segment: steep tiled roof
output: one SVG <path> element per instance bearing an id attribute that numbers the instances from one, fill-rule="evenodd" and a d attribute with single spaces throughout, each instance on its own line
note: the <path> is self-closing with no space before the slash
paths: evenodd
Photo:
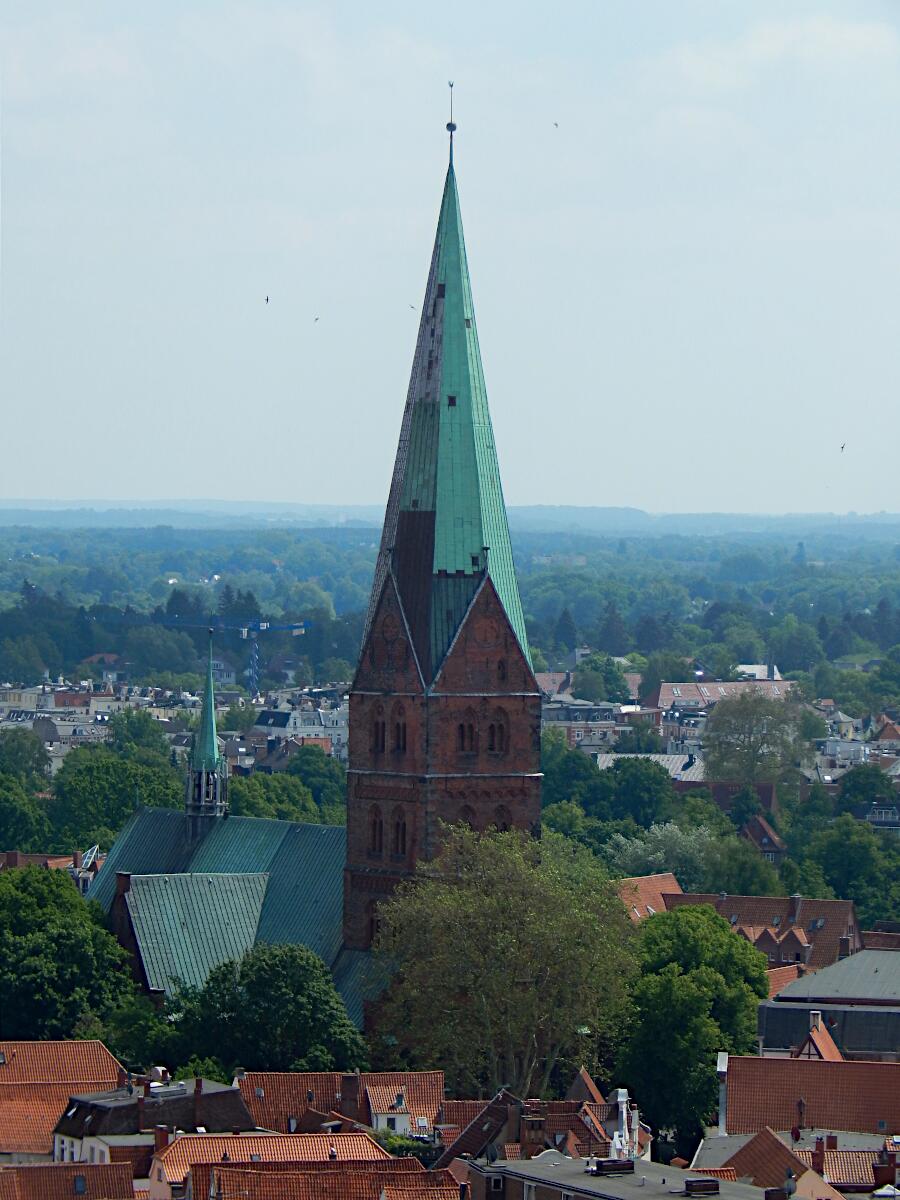
<path id="1" fill-rule="evenodd" d="M 386 1114 L 392 1111 L 405 1111 L 412 1115 L 414 1125 L 418 1117 L 424 1118 L 430 1131 L 443 1104 L 444 1076 L 442 1071 L 426 1072 L 379 1072 L 361 1073 L 358 1083 L 350 1081 L 358 1091 L 360 1106 L 359 1112 L 342 1091 L 345 1087 L 341 1073 L 247 1072 L 239 1084 L 243 1098 L 260 1128 L 290 1132 L 290 1118 L 300 1119 L 310 1107 L 324 1114 L 332 1110 L 367 1124 L 373 1112 Z M 404 1095 L 404 1109 L 393 1109 L 400 1092 Z"/>
<path id="2" fill-rule="evenodd" d="M 808 1168 L 781 1140 L 773 1130 L 765 1126 L 731 1157 L 724 1165 L 733 1169 L 738 1179 L 746 1179 L 759 1188 L 771 1188 L 782 1187 L 788 1172 L 800 1177 Z"/>
<path id="3" fill-rule="evenodd" d="M 785 699 L 794 683 L 789 680 L 753 680 L 744 682 L 710 682 L 701 684 L 694 682 L 674 683 L 664 683 L 660 685 L 657 706 L 663 709 L 687 707 L 694 709 L 704 709 L 724 698 L 729 698 L 748 692 L 760 691 L 769 698 Z"/>
<path id="4" fill-rule="evenodd" d="M 810 1051 L 817 1055 L 819 1059 L 824 1061 L 839 1062 L 844 1061 L 844 1057 L 827 1028 L 821 1024 L 812 1029 L 794 1057 L 802 1057 Z"/>
<path id="5" fill-rule="evenodd" d="M 790 1129 L 799 1124 L 809 1127 L 875 1134 L 900 1130 L 900 1063 L 853 1061 L 834 1062 L 817 1060 L 744 1057 L 734 1056 L 727 1061 L 727 1133 L 754 1133 L 768 1126 L 780 1129 Z M 803 1101 L 801 1117 L 798 1101 Z"/>
<path id="6" fill-rule="evenodd" d="M 115 1086 L 120 1065 L 102 1043 L 96 1040 L 82 1041 L 0 1041 L 0 1051 L 6 1060 L 0 1067 L 0 1153 L 46 1154 L 52 1149 L 52 1133 L 72 1094 L 101 1090 Z"/>
<path id="7" fill-rule="evenodd" d="M 454 1125 L 464 1128 L 483 1112 L 490 1101 L 485 1100 L 468 1100 L 448 1099 L 443 1102 L 440 1119 L 440 1123 Z"/>
<path id="8" fill-rule="evenodd" d="M 875 930 L 861 932 L 865 949 L 892 950 L 900 950 L 900 931 L 896 932 Z"/>
<path id="9" fill-rule="evenodd" d="M 771 998 L 778 994 L 785 986 L 799 977 L 800 973 L 800 965 L 795 963 L 767 969 L 767 975 L 769 990 L 769 997 Z"/>
<path id="10" fill-rule="evenodd" d="M 389 1154 L 365 1133 L 312 1134 L 185 1135 L 177 1137 L 165 1148 L 154 1156 L 154 1165 L 162 1168 L 169 1183 L 181 1183 L 193 1163 L 222 1161 L 225 1154 L 230 1162 L 252 1162 L 251 1155 L 259 1155 L 261 1161 L 293 1162 L 328 1162 L 333 1148 L 339 1161 L 359 1161 L 390 1158 Z"/>
<path id="11" fill-rule="evenodd" d="M 448 1166 L 452 1160 L 463 1155 L 477 1157 L 488 1144 L 496 1140 L 508 1119 L 510 1106 L 520 1103 L 514 1095 L 505 1089 L 501 1089 L 478 1115 L 463 1129 L 456 1141 L 444 1150 L 435 1163 L 435 1167 L 442 1168 Z"/>
<path id="12" fill-rule="evenodd" d="M 682 889 L 673 873 L 668 872 L 645 876 L 622 878 L 618 884 L 618 892 L 633 921 L 638 922 L 653 914 L 667 911 L 664 896 L 681 893 Z"/>
<path id="13" fill-rule="evenodd" d="M 412 1173 L 399 1171 L 378 1175 L 360 1168 L 331 1173 L 283 1173 L 271 1174 L 231 1167 L 214 1169 L 217 1196 L 223 1200 L 459 1200 L 459 1187 L 448 1171 Z M 347 1164 L 356 1168 L 362 1165 Z"/>
<path id="14" fill-rule="evenodd" d="M 706 1175 L 723 1180 L 733 1182 L 737 1182 L 737 1174 L 734 1167 L 705 1168 L 699 1167 L 691 1167 L 691 1174 L 699 1174 Z"/>
<path id="15" fill-rule="evenodd" d="M 856 1150 L 824 1150 L 824 1175 L 832 1185 L 838 1188 L 851 1187 L 870 1190 L 874 1187 L 873 1176 L 873 1165 L 878 1159 L 877 1154 L 871 1150 L 860 1149 Z M 794 1152 L 808 1167 L 813 1168 L 814 1151 L 809 1149 L 799 1149 Z"/>
<path id="16" fill-rule="evenodd" d="M 55 1163 L 51 1164 L 0 1165 L 0 1200 L 70 1200 L 76 1194 L 91 1200 L 133 1200 L 133 1188 L 131 1171 L 127 1164 Z M 76 1193 L 75 1177 L 82 1177 L 84 1190 Z"/>
<path id="17" fill-rule="evenodd" d="M 852 942 L 858 934 L 858 926 L 852 901 L 788 897 L 767 897 L 690 893 L 665 896 L 666 908 L 671 909 L 683 904 L 708 904 L 736 928 L 743 929 L 753 941 L 767 929 L 780 941 L 792 928 L 802 941 L 808 941 L 812 948 L 808 965 L 815 969 L 834 963 L 839 959 L 841 937 L 849 934 Z"/>
<path id="18" fill-rule="evenodd" d="M 254 1197 L 258 1200 L 278 1200 L 307 1195 L 305 1188 L 316 1184 L 320 1189 L 315 1200 L 328 1200 L 336 1187 L 345 1189 L 335 1193 L 335 1200 L 346 1200 L 358 1180 L 378 1181 L 379 1188 L 389 1181 L 394 1185 L 413 1189 L 420 1179 L 443 1182 L 443 1173 L 426 1172 L 417 1158 L 410 1157 L 398 1159 L 389 1158 L 367 1161 L 326 1161 L 313 1164 L 293 1161 L 283 1162 L 256 1162 L 243 1164 L 197 1163 L 190 1169 L 192 1193 L 199 1200 L 203 1200 L 210 1195 L 210 1176 L 215 1174 L 217 1184 L 223 1184 L 223 1200 L 230 1196 Z M 279 1181 L 278 1186 L 289 1185 L 288 1189 L 271 1193 L 264 1181 L 267 1177 Z"/>
<path id="19" fill-rule="evenodd" d="M 409 1113 L 415 1128 L 430 1131 L 438 1117 L 444 1098 L 444 1071 L 425 1072 L 406 1072 L 367 1074 L 361 1075 L 361 1086 L 364 1090 L 370 1114 L 388 1114 L 402 1092 L 403 1098 L 403 1109 Z M 425 1127 L 417 1125 L 420 1118 L 428 1123 Z"/>

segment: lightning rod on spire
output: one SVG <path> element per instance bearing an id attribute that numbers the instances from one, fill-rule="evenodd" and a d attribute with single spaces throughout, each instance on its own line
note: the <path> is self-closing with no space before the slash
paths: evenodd
<path id="1" fill-rule="evenodd" d="M 457 128 L 453 120 L 453 93 L 454 81 L 448 81 L 448 85 L 450 92 L 450 121 L 447 123 L 446 128 L 450 135 L 450 161 L 451 167 L 453 162 L 453 135 Z"/>

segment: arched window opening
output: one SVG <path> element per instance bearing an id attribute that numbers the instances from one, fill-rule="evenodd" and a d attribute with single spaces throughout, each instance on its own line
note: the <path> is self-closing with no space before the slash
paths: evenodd
<path id="1" fill-rule="evenodd" d="M 467 825 L 474 831 L 476 828 L 476 815 L 474 809 L 467 805 L 460 810 L 459 821 Z"/>
<path id="2" fill-rule="evenodd" d="M 395 857 L 405 857 L 406 853 L 407 841 L 406 818 L 402 810 L 397 810 L 394 815 L 393 826 L 393 831 L 392 852 Z"/>
<path id="3" fill-rule="evenodd" d="M 367 906 L 368 939 L 371 945 L 376 941 L 380 928 L 380 922 L 377 903 L 376 901 L 370 901 Z"/>
<path id="4" fill-rule="evenodd" d="M 495 724 L 491 723 L 488 728 L 488 752 L 494 752 L 497 750 L 497 728 Z"/>
<path id="5" fill-rule="evenodd" d="M 379 805 L 372 805 L 369 811 L 369 853 L 373 855 L 380 856 L 383 851 L 383 820 L 381 811 Z"/>
<path id="6" fill-rule="evenodd" d="M 502 683 L 507 680 L 507 665 L 505 659 L 500 659 L 497 664 L 497 671 L 498 681 Z"/>
<path id="7" fill-rule="evenodd" d="M 506 743 L 507 739 L 506 734 L 506 729 L 503 723 L 500 723 L 497 728 L 497 751 L 500 753 L 506 753 Z"/>
<path id="8" fill-rule="evenodd" d="M 461 752 L 465 750 L 465 725 L 461 722 L 458 726 L 457 735 L 457 749 Z"/>
<path id="9" fill-rule="evenodd" d="M 374 754 L 384 753 L 386 740 L 386 724 L 382 707 L 379 705 L 375 711 L 372 723 L 371 749 Z"/>
<path id="10" fill-rule="evenodd" d="M 496 809 L 494 823 L 498 831 L 502 832 L 506 832 L 510 830 L 512 822 L 511 814 L 507 808 L 501 805 Z"/>
<path id="11" fill-rule="evenodd" d="M 466 752 L 474 752 L 475 748 L 475 725 L 471 722 L 466 725 Z"/>

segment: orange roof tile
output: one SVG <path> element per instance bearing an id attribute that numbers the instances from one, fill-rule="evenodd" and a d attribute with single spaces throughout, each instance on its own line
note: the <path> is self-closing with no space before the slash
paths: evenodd
<path id="1" fill-rule="evenodd" d="M 371 1124 L 371 1113 L 365 1103 L 367 1092 L 371 1093 L 379 1112 L 388 1113 L 399 1092 L 403 1092 L 408 1111 L 414 1118 L 425 1117 L 431 1129 L 443 1101 L 445 1075 L 440 1071 L 422 1072 L 366 1072 L 350 1079 L 337 1072 L 311 1073 L 289 1072 L 247 1072 L 239 1082 L 242 1097 L 259 1128 L 291 1133 L 291 1117 L 299 1122 L 309 1107 L 323 1113 L 338 1112 L 353 1120 Z M 355 1104 L 349 1092 L 351 1087 L 359 1095 Z"/>
<path id="2" fill-rule="evenodd" d="M 442 1105 L 439 1123 L 457 1126 L 462 1129 L 467 1126 L 487 1108 L 489 1102 L 485 1100 L 445 1100 Z"/>
<path id="3" fill-rule="evenodd" d="M 153 1157 L 154 1170 L 161 1166 L 169 1183 L 181 1182 L 194 1162 L 221 1162 L 223 1154 L 228 1156 L 226 1161 L 250 1163 L 252 1154 L 259 1155 L 261 1160 L 287 1162 L 291 1161 L 328 1162 L 332 1147 L 336 1152 L 338 1161 L 360 1161 L 391 1158 L 388 1153 L 365 1133 L 299 1134 L 277 1134 L 207 1135 L 187 1134 L 176 1138 Z"/>
<path id="4" fill-rule="evenodd" d="M 839 1188 L 847 1185 L 861 1187 L 869 1190 L 874 1187 L 873 1176 L 873 1166 L 878 1158 L 877 1152 L 863 1149 L 855 1150 L 824 1150 L 824 1174 L 830 1183 Z M 814 1151 L 810 1149 L 798 1150 L 794 1152 L 808 1167 L 812 1168 Z"/>
<path id="5" fill-rule="evenodd" d="M 10 1084 L 23 1083 L 85 1084 L 92 1083 L 105 1087 L 116 1082 L 120 1064 L 100 1040 L 68 1040 L 46 1041 L 16 1041 L 0 1040 L 0 1051 L 6 1060 L 0 1068 L 0 1087 Z"/>
<path id="6" fill-rule="evenodd" d="M 802 1045 L 794 1056 L 798 1058 L 804 1056 L 808 1047 L 813 1050 L 820 1060 L 838 1062 L 844 1061 L 844 1056 L 834 1041 L 830 1032 L 822 1024 L 817 1027 L 811 1029 Z"/>
<path id="7" fill-rule="evenodd" d="M 426 1172 L 417 1159 L 405 1158 L 366 1162 L 278 1163 L 226 1164 L 218 1163 L 196 1164 L 191 1170 L 191 1187 L 195 1197 L 207 1197 L 210 1193 L 210 1179 L 214 1174 L 217 1187 L 221 1187 L 223 1200 L 239 1197 L 243 1200 L 334 1200 L 378 1200 L 385 1186 L 397 1187 L 412 1200 L 427 1196 L 434 1200 L 443 1200 L 440 1188 L 452 1185 L 457 1199 L 458 1189 L 450 1175 L 443 1172 Z"/>
<path id="8" fill-rule="evenodd" d="M 773 998 L 789 983 L 800 977 L 800 965 L 795 963 L 767 969 L 767 974 L 769 993 L 769 998 Z"/>
<path id="9" fill-rule="evenodd" d="M 733 1169 L 738 1179 L 748 1179 L 755 1187 L 766 1188 L 782 1187 L 788 1170 L 799 1177 L 807 1168 L 769 1126 L 765 1126 L 722 1165 Z"/>
<path id="10" fill-rule="evenodd" d="M 437 1119 L 444 1099 L 444 1073 L 440 1071 L 421 1072 L 364 1074 L 359 1077 L 364 1088 L 370 1116 L 398 1111 L 407 1111 L 411 1117 L 413 1127 L 430 1131 Z M 402 1093 L 404 1106 L 395 1108 L 397 1099 Z M 427 1123 L 424 1127 L 419 1125 L 420 1118 Z"/>
<path id="11" fill-rule="evenodd" d="M 799 1123 L 808 1128 L 862 1132 L 876 1134 L 900 1129 L 900 1063 L 855 1060 L 835 1062 L 815 1059 L 769 1058 L 730 1056 L 728 1060 L 726 1126 L 728 1133 L 755 1133 L 767 1126 L 787 1130 Z"/>
<path id="12" fill-rule="evenodd" d="M 724 1181 L 737 1182 L 737 1174 L 734 1167 L 702 1168 L 695 1167 L 691 1169 L 691 1174 L 698 1174 L 707 1175 Z"/>
<path id="13" fill-rule="evenodd" d="M 638 922 L 653 914 L 666 911 L 666 904 L 663 898 L 665 894 L 678 894 L 683 891 L 673 873 L 667 872 L 646 876 L 624 878 L 619 881 L 618 888 L 619 895 L 634 922 Z"/>
<path id="14" fill-rule="evenodd" d="M 42 1164 L 0 1165 L 0 1199 L 5 1200 L 70 1200 L 75 1194 L 75 1176 L 84 1178 L 84 1192 L 77 1193 L 89 1200 L 132 1200 L 134 1192 L 130 1170 L 126 1164 L 54 1163 Z"/>
<path id="15" fill-rule="evenodd" d="M 584 1066 L 581 1066 L 566 1094 L 566 1100 L 575 1100 L 598 1104 L 605 1104 L 605 1100 L 598 1086 Z"/>
<path id="16" fill-rule="evenodd" d="M 67 1108 L 69 1097 L 76 1092 L 100 1090 L 96 1083 L 80 1086 L 41 1084 L 23 1084 L 0 1087 L 0 1153 L 48 1154 L 52 1151 L 54 1127 Z"/>

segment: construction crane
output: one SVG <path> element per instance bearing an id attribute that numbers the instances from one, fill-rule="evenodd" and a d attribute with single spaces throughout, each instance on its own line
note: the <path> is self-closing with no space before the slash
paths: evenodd
<path id="1" fill-rule="evenodd" d="M 123 614 L 121 618 L 102 617 L 104 623 L 119 619 L 126 624 L 137 626 L 147 626 L 160 625 L 165 627 L 181 629 L 207 629 L 211 632 L 237 632 L 242 639 L 250 641 L 250 656 L 247 674 L 250 693 L 254 696 L 258 695 L 260 672 L 259 639 L 260 634 L 274 632 L 290 632 L 292 636 L 302 636 L 310 625 L 308 621 L 277 623 L 263 618 L 251 617 L 245 619 L 227 620 L 213 614 L 205 622 L 189 621 L 176 617 L 163 617 Z"/>

